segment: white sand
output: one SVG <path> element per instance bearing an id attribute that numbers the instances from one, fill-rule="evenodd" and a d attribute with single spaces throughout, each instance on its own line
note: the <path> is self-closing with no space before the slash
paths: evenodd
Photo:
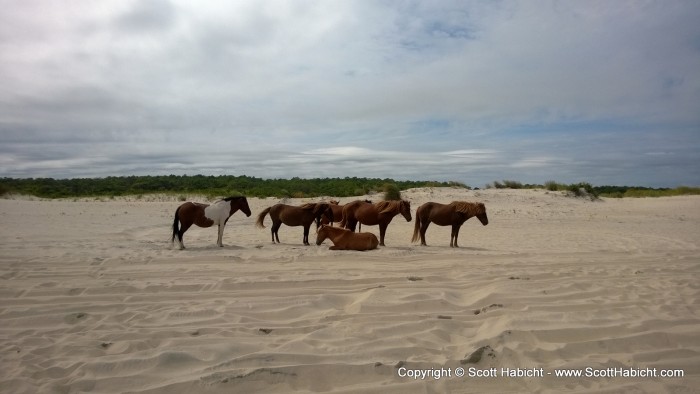
<path id="1" fill-rule="evenodd" d="M 474 217 L 461 228 L 460 249 L 448 248 L 450 228 L 431 225 L 427 234 L 428 248 L 409 243 L 414 225 L 397 216 L 387 230 L 386 247 L 370 252 L 329 251 L 330 241 L 321 246 L 302 246 L 302 228 L 281 227 L 281 245 L 272 245 L 269 230 L 253 226 L 258 211 L 279 201 L 272 199 L 250 199 L 253 216 L 235 213 L 224 232 L 224 248 L 215 247 L 216 229 L 193 228 L 185 234 L 186 251 L 170 248 L 170 227 L 178 201 L 62 201 L 0 200 L 0 391 L 4 393 L 125 393 L 370 392 L 374 393 L 437 392 L 698 392 L 700 379 L 700 197 L 588 201 L 540 191 L 435 189 L 405 191 L 413 210 L 426 201 L 479 200 L 486 204 L 490 222 L 485 228 Z M 589 367 L 599 371 L 608 368 L 680 369 L 685 377 L 555 377 L 555 369 Z M 501 368 L 542 368 L 545 377 L 496 378 L 454 377 L 458 367 L 501 372 Z M 440 379 L 416 380 L 398 375 L 399 368 L 445 368 L 454 375 Z M 461 365 L 475 349 L 490 346 L 478 363 Z M 362 227 L 378 235 L 377 227 Z M 312 200 L 291 200 L 292 205 Z"/>

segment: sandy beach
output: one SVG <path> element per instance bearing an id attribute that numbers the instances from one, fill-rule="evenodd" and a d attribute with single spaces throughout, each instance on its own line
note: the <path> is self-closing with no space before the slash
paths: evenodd
<path id="1" fill-rule="evenodd" d="M 6 393 L 228 393 L 352 392 L 373 393 L 595 392 L 692 393 L 700 386 L 700 196 L 589 200 L 541 190 L 468 190 L 452 188 L 423 188 L 402 192 L 414 211 L 422 202 L 481 201 L 487 206 L 489 225 L 470 218 L 460 230 L 460 249 L 449 248 L 450 227 L 429 226 L 426 248 L 410 242 L 414 224 L 397 215 L 387 230 L 386 246 L 369 252 L 330 251 L 330 244 L 303 246 L 301 227 L 281 227 L 279 244 L 271 244 L 268 216 L 265 230 L 254 227 L 256 215 L 279 199 L 248 199 L 253 215 L 234 214 L 224 231 L 224 248 L 216 247 L 216 228 L 191 228 L 185 235 L 186 251 L 170 244 L 172 217 L 180 202 L 172 198 L 152 196 L 94 200 L 42 200 L 26 198 L 0 199 L 0 391 Z M 289 205 L 332 199 L 288 199 Z M 363 226 L 363 230 L 378 234 L 377 226 Z M 583 376 L 556 376 L 579 371 Z M 357 198 L 340 198 L 344 204 Z M 378 195 L 356 197 L 380 199 Z"/>

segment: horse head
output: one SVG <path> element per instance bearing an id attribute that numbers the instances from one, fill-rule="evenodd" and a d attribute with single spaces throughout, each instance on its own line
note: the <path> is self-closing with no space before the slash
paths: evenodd
<path id="1" fill-rule="evenodd" d="M 326 203 L 317 203 L 313 209 L 313 213 L 315 218 L 317 230 L 321 224 L 320 222 L 323 215 L 325 215 L 331 223 L 334 221 L 333 213 L 330 204 Z"/>
<path id="2" fill-rule="evenodd" d="M 485 207 L 483 203 L 478 203 L 479 212 L 476 216 L 484 226 L 488 224 L 488 219 Z"/>
<path id="3" fill-rule="evenodd" d="M 327 226 L 322 224 L 318 229 L 317 227 L 317 238 L 316 243 L 317 245 L 321 245 L 325 240 L 328 236 L 327 232 Z"/>
<path id="4" fill-rule="evenodd" d="M 251 211 L 248 204 L 246 197 L 242 196 L 236 197 L 228 197 L 223 200 L 231 203 L 231 209 L 230 214 L 232 215 L 236 210 L 240 209 L 247 217 L 251 216 Z"/>
<path id="5" fill-rule="evenodd" d="M 403 215 L 407 222 L 411 222 L 412 218 L 410 204 L 410 202 L 405 200 L 401 200 L 400 203 L 399 210 L 400 208 L 400 213 Z"/>

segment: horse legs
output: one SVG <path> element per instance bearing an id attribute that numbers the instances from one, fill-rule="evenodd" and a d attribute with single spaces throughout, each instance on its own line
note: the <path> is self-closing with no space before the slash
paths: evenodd
<path id="1" fill-rule="evenodd" d="M 279 243 L 280 243 L 278 234 L 279 228 L 280 228 L 282 223 L 281 222 L 273 222 L 273 224 L 271 228 L 272 240 L 273 243 L 275 243 L 275 237 L 278 244 Z"/>
<path id="2" fill-rule="evenodd" d="M 380 241 L 379 245 L 381 246 L 385 246 L 384 241 L 384 239 L 387 227 L 388 227 L 388 224 L 381 224 L 380 222 L 379 226 L 380 230 Z"/>
<path id="3" fill-rule="evenodd" d="M 182 222 L 181 223 L 182 227 L 178 230 L 177 235 L 178 240 L 179 244 L 179 249 L 181 250 L 185 249 L 185 247 L 183 241 L 183 237 L 185 232 L 191 227 L 192 223 Z"/>
<path id="4" fill-rule="evenodd" d="M 223 233 L 225 226 L 225 224 L 219 224 L 218 227 L 218 232 L 217 245 L 221 247 L 223 247 L 224 246 L 222 241 Z"/>
<path id="5" fill-rule="evenodd" d="M 346 228 L 353 232 L 355 232 L 357 225 L 358 221 L 356 219 L 352 218 L 348 218 L 348 220 L 346 224 Z"/>
<path id="6" fill-rule="evenodd" d="M 310 224 L 306 226 L 304 226 L 303 245 L 310 245 L 308 239 L 308 237 L 310 229 Z"/>
<path id="7" fill-rule="evenodd" d="M 453 224 L 452 227 L 451 239 L 450 243 L 450 247 L 453 247 L 458 248 L 458 236 L 461 225 L 462 224 Z M 453 244 L 453 237 L 454 239 L 454 247 Z"/>
<path id="8" fill-rule="evenodd" d="M 423 246 L 427 246 L 425 235 L 427 231 L 427 229 L 431 222 L 430 220 L 423 220 L 421 224 L 420 230 L 421 244 Z"/>

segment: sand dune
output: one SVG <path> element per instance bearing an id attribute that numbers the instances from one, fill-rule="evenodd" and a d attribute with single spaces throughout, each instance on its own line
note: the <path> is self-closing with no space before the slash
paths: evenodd
<path id="1" fill-rule="evenodd" d="M 224 232 L 224 249 L 216 246 L 216 229 L 193 228 L 185 234 L 186 251 L 171 247 L 169 227 L 178 202 L 159 197 L 88 201 L 0 200 L 0 349 L 2 356 L 0 391 L 8 393 L 196 393 L 271 392 L 465 393 L 478 392 L 696 392 L 700 378 L 700 196 L 591 201 L 540 190 L 469 190 L 436 188 L 405 191 L 414 211 L 422 202 L 483 201 L 491 221 L 487 227 L 472 218 L 461 228 L 459 249 L 449 248 L 450 228 L 430 225 L 426 248 L 409 243 L 414 227 L 398 215 L 387 230 L 386 246 L 369 252 L 330 251 L 330 244 L 302 246 L 302 228 L 281 227 L 279 246 L 271 243 L 269 230 L 254 227 L 255 215 L 278 199 L 250 199 L 252 217 L 236 213 Z M 611 369 L 625 370 L 656 369 L 657 377 L 594 376 L 556 377 L 556 370 L 589 368 L 599 375 Z M 416 379 L 399 375 L 412 370 L 448 370 L 451 376 Z M 544 376 L 506 377 L 502 368 L 542 369 Z M 455 377 L 458 368 L 476 372 L 497 371 L 498 377 Z M 658 377 L 662 370 L 682 371 L 683 377 Z M 312 199 L 289 200 L 296 205 Z M 378 235 L 377 227 L 362 227 Z"/>

